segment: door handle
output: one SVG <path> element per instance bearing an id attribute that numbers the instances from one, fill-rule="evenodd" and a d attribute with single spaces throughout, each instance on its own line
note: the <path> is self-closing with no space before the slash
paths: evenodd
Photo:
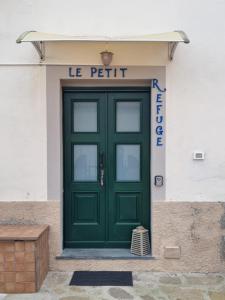
<path id="1" fill-rule="evenodd" d="M 104 152 L 101 152 L 100 155 L 99 163 L 100 175 L 100 186 L 103 187 L 104 185 Z"/>

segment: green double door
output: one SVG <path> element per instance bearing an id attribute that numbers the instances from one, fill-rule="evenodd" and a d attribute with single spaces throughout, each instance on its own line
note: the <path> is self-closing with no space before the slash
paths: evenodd
<path id="1" fill-rule="evenodd" d="M 64 90 L 63 105 L 64 159 L 64 248 L 86 248 L 107 247 L 126 248 L 130 246 L 132 231 L 139 224 L 149 229 L 150 221 L 150 92 L 144 89 L 125 90 L 78 90 L 69 89 Z"/>

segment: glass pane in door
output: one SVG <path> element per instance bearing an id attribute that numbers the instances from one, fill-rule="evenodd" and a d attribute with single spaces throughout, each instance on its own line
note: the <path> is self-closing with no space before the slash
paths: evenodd
<path id="1" fill-rule="evenodd" d="M 121 144 L 116 146 L 116 180 L 119 181 L 140 181 L 140 145 L 135 144 L 131 145 L 132 144 L 126 145 Z"/>
<path id="2" fill-rule="evenodd" d="M 97 181 L 97 145 L 74 145 L 74 181 Z"/>
<path id="3" fill-rule="evenodd" d="M 122 101 L 118 101 L 116 105 L 116 131 L 119 132 L 139 132 L 140 130 L 140 102 Z"/>
<path id="4" fill-rule="evenodd" d="M 73 106 L 74 118 L 73 116 L 74 124 L 74 132 L 97 132 L 97 102 L 74 102 Z"/>

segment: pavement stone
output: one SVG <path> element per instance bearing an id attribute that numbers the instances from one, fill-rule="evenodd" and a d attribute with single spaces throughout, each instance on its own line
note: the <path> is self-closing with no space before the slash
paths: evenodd
<path id="1" fill-rule="evenodd" d="M 189 285 L 204 285 L 211 286 L 219 284 L 223 282 L 224 282 L 224 278 L 222 275 L 212 274 L 206 274 L 208 275 L 200 274 L 197 274 L 193 275 L 185 275 L 184 277 L 186 281 Z"/>
<path id="2" fill-rule="evenodd" d="M 69 286 L 69 283 L 72 276 L 72 272 L 49 272 L 49 273 L 40 291 L 34 294 L 14 294 L 8 295 L 0 294 L 0 300 L 124 300 L 177 300 L 225 300 L 225 274 L 203 273 L 174 273 L 152 272 L 133 272 L 133 277 L 134 287 L 117 287 L 107 286 L 99 287 Z"/>
<path id="3" fill-rule="evenodd" d="M 157 298 L 147 295 L 143 296 L 141 296 L 140 299 L 147 300 L 166 300 L 168 299 L 164 297 L 166 296 L 161 296 L 155 297 Z"/>
<path id="4" fill-rule="evenodd" d="M 6 300 L 59 300 L 52 295 L 47 293 L 36 293 L 34 294 L 14 294 L 6 295 L 5 298 L 2 299 Z"/>
<path id="5" fill-rule="evenodd" d="M 181 279 L 177 276 L 164 276 L 160 278 L 159 277 L 159 282 L 163 284 L 170 284 L 174 285 L 174 284 L 178 285 L 181 284 Z"/>
<path id="6" fill-rule="evenodd" d="M 81 297 L 77 296 L 79 297 L 75 296 L 69 296 L 67 297 L 63 297 L 58 299 L 61 300 L 89 300 L 89 297 Z"/>
<path id="7" fill-rule="evenodd" d="M 213 300 L 225 300 L 225 292 L 218 292 L 210 291 L 209 294 L 210 299 Z"/>
<path id="8" fill-rule="evenodd" d="M 145 296 L 141 296 L 141 299 L 146 300 L 155 300 L 155 298 L 151 296 L 147 295 L 143 295 Z"/>
<path id="9" fill-rule="evenodd" d="M 119 287 L 112 287 L 114 288 L 109 288 L 109 290 L 108 291 L 111 296 L 116 299 L 133 299 L 134 297 L 126 291 L 123 289 Z"/>
<path id="10" fill-rule="evenodd" d="M 204 293 L 201 291 L 203 290 L 193 289 L 189 289 L 178 287 L 175 288 L 170 286 L 161 286 L 160 288 L 163 292 L 168 298 L 170 300 L 205 300 L 204 297 Z"/>

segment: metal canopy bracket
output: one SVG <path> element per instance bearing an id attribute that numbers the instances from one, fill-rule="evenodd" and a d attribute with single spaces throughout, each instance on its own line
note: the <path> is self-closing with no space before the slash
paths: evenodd
<path id="1" fill-rule="evenodd" d="M 32 43 L 38 53 L 39 56 L 41 61 L 44 61 L 45 59 L 45 43 L 42 41 L 39 42 L 36 41 L 32 42 Z"/>
<path id="2" fill-rule="evenodd" d="M 169 42 L 168 45 L 168 50 L 169 60 L 172 61 L 175 53 L 175 51 L 178 45 L 178 42 Z M 183 42 L 187 44 L 191 42 L 190 41 L 185 32 L 180 30 L 178 30 L 174 32 L 178 32 L 181 36 L 183 40 Z"/>
<path id="3" fill-rule="evenodd" d="M 169 42 L 168 45 L 168 50 L 169 54 L 168 52 L 169 60 L 171 61 L 173 60 L 174 54 L 176 49 L 178 45 L 178 42 Z"/>
<path id="4" fill-rule="evenodd" d="M 42 41 L 33 41 L 31 42 L 38 53 L 39 56 L 41 61 L 44 61 L 45 59 L 45 43 Z M 33 31 L 27 31 L 23 33 L 17 38 L 16 43 L 21 43 L 25 37 L 26 36 L 30 33 L 33 32 L 37 32 L 32 30 Z"/>

